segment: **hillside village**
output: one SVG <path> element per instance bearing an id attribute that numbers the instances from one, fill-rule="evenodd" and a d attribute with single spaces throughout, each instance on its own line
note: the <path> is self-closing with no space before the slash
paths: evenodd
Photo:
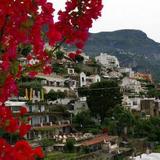
<path id="1" fill-rule="evenodd" d="M 150 73 L 142 73 L 136 72 L 130 68 L 121 67 L 116 56 L 112 56 L 108 53 L 101 53 L 94 58 L 92 58 L 83 53 L 77 56 L 74 61 L 69 58 L 67 53 L 63 49 L 56 52 L 57 61 L 52 63 L 53 69 L 53 73 L 49 75 L 39 74 L 33 79 L 28 77 L 24 77 L 19 81 L 20 91 L 19 97 L 12 97 L 4 104 L 11 108 L 15 114 L 18 114 L 20 107 L 25 106 L 28 111 L 27 116 L 32 116 L 30 123 L 32 126 L 31 130 L 26 137 L 34 146 L 40 145 L 45 149 L 46 153 L 64 153 L 64 152 L 68 143 L 69 151 L 72 150 L 71 140 L 74 140 L 74 154 L 79 155 L 79 159 L 95 159 L 100 151 L 101 155 L 107 157 L 114 158 L 118 155 L 128 157 L 134 154 L 134 146 L 128 145 L 129 141 L 124 136 L 118 135 L 113 132 L 111 133 L 107 126 L 102 126 L 98 118 L 89 115 L 89 119 L 93 121 L 88 128 L 77 119 L 82 114 L 87 117 L 90 109 L 87 103 L 87 97 L 79 95 L 79 88 L 88 88 L 93 84 L 108 81 L 117 81 L 122 97 L 122 103 L 120 105 L 127 112 L 146 119 L 160 115 L 160 104 L 159 95 L 154 94 L 153 91 L 159 91 L 159 86 L 155 84 Z M 24 58 L 19 58 L 21 64 L 26 63 Z M 29 63 L 36 63 L 36 60 L 32 59 Z M 149 148 L 143 147 L 144 151 Z M 83 151 L 83 155 L 79 154 Z"/>

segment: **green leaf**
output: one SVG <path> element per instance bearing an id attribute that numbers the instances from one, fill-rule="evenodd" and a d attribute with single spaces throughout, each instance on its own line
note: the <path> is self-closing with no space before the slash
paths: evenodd
<path id="1" fill-rule="evenodd" d="M 11 65 L 11 74 L 13 74 L 15 76 L 17 74 L 18 70 L 19 62 L 17 61 L 13 61 Z"/>

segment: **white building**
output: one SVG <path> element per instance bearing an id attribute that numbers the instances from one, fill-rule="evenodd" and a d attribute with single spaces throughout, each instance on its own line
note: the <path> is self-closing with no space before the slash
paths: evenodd
<path id="1" fill-rule="evenodd" d="M 123 78 L 121 86 L 123 90 L 123 91 L 128 92 L 137 93 L 137 94 L 141 92 L 142 90 L 143 92 L 142 86 L 141 88 L 141 83 L 135 79 L 127 77 Z"/>
<path id="2" fill-rule="evenodd" d="M 27 105 L 26 106 L 26 102 L 16 101 L 11 101 L 9 100 L 5 102 L 5 106 L 9 107 L 13 112 L 14 113 L 18 113 L 19 112 L 21 107 L 24 106 L 25 106 L 28 111 L 29 111 L 29 109 Z"/>
<path id="3" fill-rule="evenodd" d="M 107 68 L 119 68 L 119 63 L 118 59 L 114 56 L 109 55 L 106 53 L 101 53 L 100 55 L 95 57 L 96 61 L 98 62 Z"/>
<path id="4" fill-rule="evenodd" d="M 80 75 L 80 87 L 89 86 L 93 83 L 100 82 L 101 80 L 100 76 L 99 75 L 95 75 L 85 76 L 87 75 L 83 72 L 81 72 Z"/>
<path id="5" fill-rule="evenodd" d="M 74 102 L 69 104 L 68 111 L 73 114 L 75 115 L 79 113 L 84 111 L 88 111 L 88 109 L 89 109 L 86 101 L 84 99 L 84 101 L 80 99 L 81 100 L 75 101 Z"/>
<path id="6" fill-rule="evenodd" d="M 131 78 L 135 77 L 134 76 L 134 70 L 133 72 L 132 68 L 119 68 L 119 72 L 123 74 L 125 74 L 125 76 L 127 76 Z"/>
<path id="7" fill-rule="evenodd" d="M 152 153 L 148 154 L 142 154 L 138 156 L 133 158 L 132 156 L 131 159 L 136 160 L 160 160 L 160 153 Z"/>
<path id="8" fill-rule="evenodd" d="M 68 75 L 74 75 L 75 73 L 75 72 L 74 68 L 69 68 L 67 69 L 68 71 Z"/>
<path id="9" fill-rule="evenodd" d="M 48 122 L 49 124 L 49 117 L 46 113 L 46 115 L 40 115 L 40 113 L 41 113 L 45 111 L 45 107 L 44 105 L 40 105 L 36 104 L 29 105 L 28 106 L 26 102 L 16 101 L 6 101 L 5 104 L 5 106 L 9 107 L 13 112 L 14 113 L 19 113 L 20 111 L 20 109 L 22 106 L 26 108 L 28 112 L 32 113 L 39 113 L 39 114 L 38 116 L 37 114 L 35 115 L 33 114 L 30 123 L 32 126 L 44 123 L 46 122 L 46 123 Z"/>
<path id="10" fill-rule="evenodd" d="M 50 90 L 54 90 L 55 92 L 59 91 L 63 92 L 65 91 L 69 91 L 68 85 L 67 87 L 65 84 L 66 79 L 60 76 L 57 76 L 53 74 L 54 75 L 48 75 L 50 76 L 46 75 L 39 75 L 36 77 L 44 79 L 41 81 L 41 82 L 43 86 L 43 87 L 45 90 L 47 94 Z"/>
<path id="11" fill-rule="evenodd" d="M 112 70 L 114 71 L 109 72 L 105 71 L 101 71 L 103 78 L 108 79 L 118 79 L 122 77 L 122 74 L 120 72 L 116 71 Z"/>
<path id="12" fill-rule="evenodd" d="M 155 98 L 143 98 L 142 100 L 141 98 L 140 105 L 141 112 L 144 116 L 145 115 L 149 117 L 152 116 L 150 117 L 159 116 L 160 114 L 160 100 Z"/>
<path id="13" fill-rule="evenodd" d="M 126 95 L 123 95 L 122 105 L 127 108 L 127 109 L 136 111 L 140 111 L 140 104 L 141 98 L 140 97 L 136 97 L 130 98 Z"/>

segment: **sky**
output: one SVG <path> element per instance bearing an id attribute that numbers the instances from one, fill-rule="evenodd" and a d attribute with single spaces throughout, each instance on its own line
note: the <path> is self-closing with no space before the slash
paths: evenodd
<path id="1" fill-rule="evenodd" d="M 149 37 L 158 42 L 160 42 L 160 0 L 103 0 L 103 3 L 104 7 L 102 11 L 102 17 L 93 23 L 93 27 L 90 30 L 90 32 L 95 32 L 93 33 L 104 31 L 112 31 L 122 29 L 136 29 L 144 31 L 148 36 Z M 59 9 L 64 9 L 64 4 L 66 0 L 58 0 L 60 1 L 54 0 L 50 0 L 48 1 L 53 2 L 53 4 L 57 11 Z"/>

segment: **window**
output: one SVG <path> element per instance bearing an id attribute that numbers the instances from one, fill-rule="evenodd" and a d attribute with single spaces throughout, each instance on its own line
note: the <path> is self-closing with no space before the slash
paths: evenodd
<path id="1" fill-rule="evenodd" d="M 137 105 L 137 101 L 133 101 L 133 105 Z"/>

